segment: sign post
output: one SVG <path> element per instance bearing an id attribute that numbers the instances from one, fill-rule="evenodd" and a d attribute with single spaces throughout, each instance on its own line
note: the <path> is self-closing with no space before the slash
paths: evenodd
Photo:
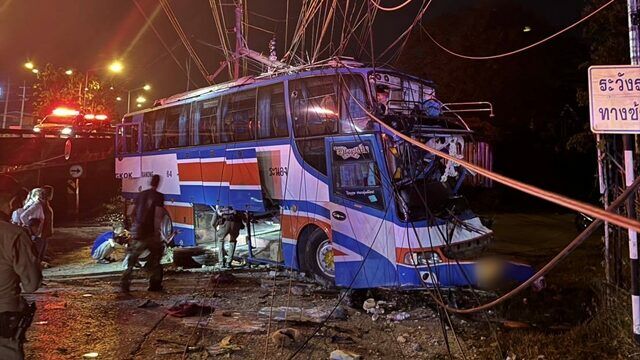
<path id="1" fill-rule="evenodd" d="M 638 29 L 640 22 L 637 0 L 627 0 L 628 10 L 629 45 L 631 65 L 607 66 L 593 66 L 589 68 L 589 78 L 590 122 L 592 131 L 597 134 L 623 134 L 623 142 L 625 177 L 625 183 L 627 187 L 633 183 L 635 177 L 634 170 L 634 134 L 640 134 L 640 47 Z M 628 230 L 630 266 L 631 276 L 632 331 L 635 342 L 640 344 L 640 294 L 637 234 L 634 230 Z M 627 199 L 626 210 L 629 218 L 636 219 L 635 196 L 631 196 Z"/>

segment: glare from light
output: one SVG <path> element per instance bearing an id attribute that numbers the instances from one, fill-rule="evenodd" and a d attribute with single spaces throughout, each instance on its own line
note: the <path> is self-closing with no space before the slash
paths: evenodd
<path id="1" fill-rule="evenodd" d="M 136 99 L 137 104 L 138 103 L 142 103 L 146 102 L 146 98 L 142 96 L 138 96 Z"/>
<path id="2" fill-rule="evenodd" d="M 310 110 L 318 114 L 325 115 L 335 115 L 337 114 L 333 111 L 329 109 L 317 106 L 313 106 L 315 107 L 311 107 Z"/>
<path id="3" fill-rule="evenodd" d="M 124 65 L 119 61 L 114 61 L 109 65 L 109 69 L 111 72 L 118 73 L 122 72 L 124 68 Z"/>
<path id="4" fill-rule="evenodd" d="M 143 107 L 142 106 L 142 104 L 138 103 L 137 106 L 139 108 Z"/>
<path id="5" fill-rule="evenodd" d="M 106 120 L 108 118 L 107 115 L 101 114 L 97 114 L 99 115 L 95 115 L 95 119 L 98 120 Z"/>
<path id="6" fill-rule="evenodd" d="M 61 132 L 62 135 L 70 135 L 72 132 L 73 131 L 72 128 L 68 127 L 66 127 L 62 129 Z"/>
<path id="7" fill-rule="evenodd" d="M 34 127 L 33 130 L 34 132 L 39 133 L 41 132 L 41 129 L 38 127 Z"/>
<path id="8" fill-rule="evenodd" d="M 95 118 L 95 115 L 93 114 L 86 114 L 85 116 L 84 114 L 84 119 L 91 120 Z"/>
<path id="9" fill-rule="evenodd" d="M 52 115 L 59 116 L 75 116 L 79 115 L 79 111 L 77 110 L 70 109 L 68 108 L 60 107 L 58 108 L 57 108 L 52 111 Z"/>
<path id="10" fill-rule="evenodd" d="M 65 71 L 65 74 L 70 76 L 71 75 L 73 74 L 73 70 L 71 69 L 69 69 Z"/>
<path id="11" fill-rule="evenodd" d="M 116 96 L 116 101 L 122 101 L 122 99 L 119 95 L 117 98 Z"/>
<path id="12" fill-rule="evenodd" d="M 143 87 L 143 88 L 145 91 L 149 91 L 151 88 L 152 87 L 148 84 L 145 84 Z"/>
<path id="13" fill-rule="evenodd" d="M 525 26 L 522 31 L 526 33 L 527 32 L 529 32 L 533 29 L 529 26 Z"/>
<path id="14" fill-rule="evenodd" d="M 30 61 L 24 64 L 25 68 L 29 69 L 30 70 L 34 69 L 35 65 Z"/>
<path id="15" fill-rule="evenodd" d="M 35 74 L 38 74 L 39 72 L 39 70 L 34 68 L 35 69 L 30 70 Z"/>

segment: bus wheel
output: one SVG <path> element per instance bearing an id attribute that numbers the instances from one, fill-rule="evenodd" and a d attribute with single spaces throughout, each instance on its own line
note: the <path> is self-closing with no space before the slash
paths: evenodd
<path id="1" fill-rule="evenodd" d="M 305 252 L 305 262 L 317 281 L 326 286 L 333 286 L 335 282 L 335 266 L 333 253 L 329 239 L 323 230 L 318 228 L 311 233 L 307 242 L 307 248 Z"/>

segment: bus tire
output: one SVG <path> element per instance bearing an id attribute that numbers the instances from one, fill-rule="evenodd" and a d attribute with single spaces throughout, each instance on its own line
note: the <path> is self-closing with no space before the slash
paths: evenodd
<path id="1" fill-rule="evenodd" d="M 331 248 L 331 244 L 327 235 L 322 229 L 317 228 L 311 232 L 306 242 L 306 250 L 304 253 L 304 259 L 306 267 L 310 271 L 313 278 L 322 285 L 327 287 L 331 287 L 335 285 L 335 267 L 333 259 L 333 254 Z"/>

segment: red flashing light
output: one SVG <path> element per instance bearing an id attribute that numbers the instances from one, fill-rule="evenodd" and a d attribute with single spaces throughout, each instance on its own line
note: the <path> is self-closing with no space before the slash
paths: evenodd
<path id="1" fill-rule="evenodd" d="M 64 117 L 65 116 L 75 116 L 79 115 L 79 111 L 67 108 L 62 107 L 58 107 L 52 111 L 52 115 Z"/>

